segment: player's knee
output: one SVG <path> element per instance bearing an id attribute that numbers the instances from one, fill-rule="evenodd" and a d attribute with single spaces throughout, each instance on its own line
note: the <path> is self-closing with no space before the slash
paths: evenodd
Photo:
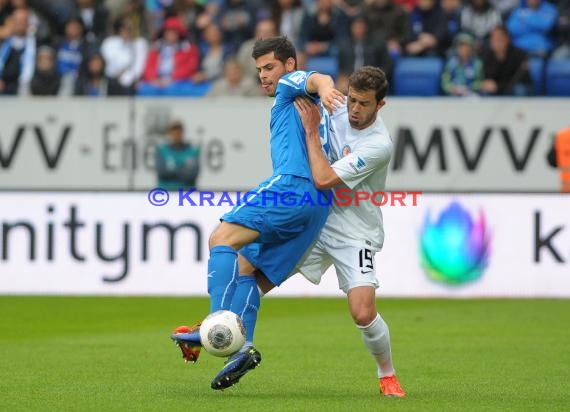
<path id="1" fill-rule="evenodd" d="M 209 238 L 209 247 L 210 249 L 216 246 L 222 245 L 226 245 L 228 243 L 227 242 L 224 235 L 218 226 L 211 234 Z"/>
<path id="2" fill-rule="evenodd" d="M 240 225 L 230 224 L 223 222 L 219 227 L 214 230 L 209 239 L 209 245 L 210 249 L 216 246 L 228 246 L 236 250 L 240 249 L 244 246 L 252 242 L 259 237 L 259 232 Z"/>
<path id="3" fill-rule="evenodd" d="M 215 230 L 210 234 L 208 242 L 209 248 L 210 249 L 214 247 L 213 239 L 215 232 Z"/>
<path id="4" fill-rule="evenodd" d="M 219 224 L 211 233 L 208 241 L 209 249 L 210 249 L 218 244 L 214 242 L 218 240 L 219 239 L 215 239 L 215 237 L 219 230 L 220 226 Z"/>
<path id="5" fill-rule="evenodd" d="M 354 321 L 357 325 L 362 326 L 366 326 L 373 322 L 377 315 L 376 307 L 364 305 L 353 309 L 351 313 Z"/>

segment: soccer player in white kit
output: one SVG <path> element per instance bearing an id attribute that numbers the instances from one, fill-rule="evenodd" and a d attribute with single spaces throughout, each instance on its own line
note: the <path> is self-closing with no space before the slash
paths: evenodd
<path id="1" fill-rule="evenodd" d="M 384 105 L 388 84 L 384 72 L 378 68 L 366 66 L 353 73 L 349 79 L 347 105 L 335 111 L 331 117 L 332 130 L 328 160 L 323 151 L 319 134 L 320 113 L 318 107 L 307 100 L 297 99 L 295 105 L 300 114 L 305 129 L 311 171 L 317 189 L 350 189 L 352 200 L 349 206 L 341 206 L 334 201 L 326 223 L 316 243 L 298 269 L 311 282 L 318 284 L 323 274 L 333 264 L 338 278 L 339 288 L 347 294 L 350 313 L 362 335 L 365 345 L 377 363 L 380 392 L 386 396 L 403 397 L 405 393 L 397 380 L 392 361 L 389 330 L 387 324 L 377 311 L 375 301 L 375 289 L 379 286 L 375 271 L 374 256 L 383 247 L 384 233 L 381 209 L 368 200 L 355 203 L 355 195 L 357 191 L 372 193 L 385 190 L 386 177 L 393 147 L 391 137 L 378 112 Z M 348 203 L 343 195 L 342 204 Z"/>

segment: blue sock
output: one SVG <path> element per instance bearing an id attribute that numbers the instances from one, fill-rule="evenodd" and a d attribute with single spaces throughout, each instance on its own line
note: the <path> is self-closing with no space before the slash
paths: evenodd
<path id="1" fill-rule="evenodd" d="M 247 342 L 252 343 L 253 341 L 254 331 L 257 319 L 257 315 L 260 305 L 260 296 L 255 277 L 253 276 L 240 276 L 237 282 L 237 286 L 232 301 L 230 310 L 238 315 L 242 320 L 246 329 L 246 338 Z"/>
<path id="2" fill-rule="evenodd" d="M 208 292 L 210 296 L 210 313 L 220 310 L 229 310 L 236 287 L 237 279 L 239 275 L 239 270 L 237 260 L 237 252 L 232 248 L 228 246 L 214 246 L 210 251 L 210 257 L 208 261 Z"/>

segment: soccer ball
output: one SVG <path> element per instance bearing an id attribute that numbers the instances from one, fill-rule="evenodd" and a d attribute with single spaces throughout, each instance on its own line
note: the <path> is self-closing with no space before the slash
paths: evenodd
<path id="1" fill-rule="evenodd" d="M 246 338 L 244 325 L 240 317 L 231 311 L 221 310 L 208 315 L 200 325 L 200 338 L 203 348 L 209 353 L 215 356 L 223 357 L 232 355 L 241 349 L 245 342 Z"/>

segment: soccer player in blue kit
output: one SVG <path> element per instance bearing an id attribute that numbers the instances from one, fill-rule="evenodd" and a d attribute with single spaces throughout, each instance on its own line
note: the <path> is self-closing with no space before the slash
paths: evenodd
<path id="1" fill-rule="evenodd" d="M 314 101 L 320 100 L 323 106 L 331 113 L 344 102 L 344 95 L 334 88 L 334 80 L 329 76 L 313 72 L 296 71 L 296 50 L 286 37 L 273 37 L 257 41 L 254 46 L 252 56 L 255 60 L 262 87 L 267 95 L 275 98 L 271 111 L 270 128 L 271 135 L 270 140 L 273 174 L 252 191 L 256 194 L 221 217 L 221 225 L 210 236 L 210 258 L 208 262 L 208 292 L 210 296 L 210 313 L 223 309 L 232 311 L 241 317 L 245 325 L 247 341 L 242 350 L 228 359 L 224 367 L 210 384 L 213 389 L 224 389 L 238 382 L 241 377 L 260 363 L 261 355 L 253 346 L 252 341 L 260 303 L 260 293 L 258 283 L 263 290 L 279 285 L 290 276 L 308 248 L 312 245 L 327 219 L 329 210 L 328 206 L 298 201 L 308 195 L 311 199 L 326 198 L 325 194 L 319 194 L 314 184 L 308 160 L 304 130 L 294 103 L 296 96 L 307 96 Z M 176 329 L 172 337 L 182 351 L 185 360 L 195 362 L 200 352 L 199 328 L 198 324 L 191 327 L 182 326 Z M 296 199 L 295 205 L 281 201 L 286 193 L 289 200 Z"/>

